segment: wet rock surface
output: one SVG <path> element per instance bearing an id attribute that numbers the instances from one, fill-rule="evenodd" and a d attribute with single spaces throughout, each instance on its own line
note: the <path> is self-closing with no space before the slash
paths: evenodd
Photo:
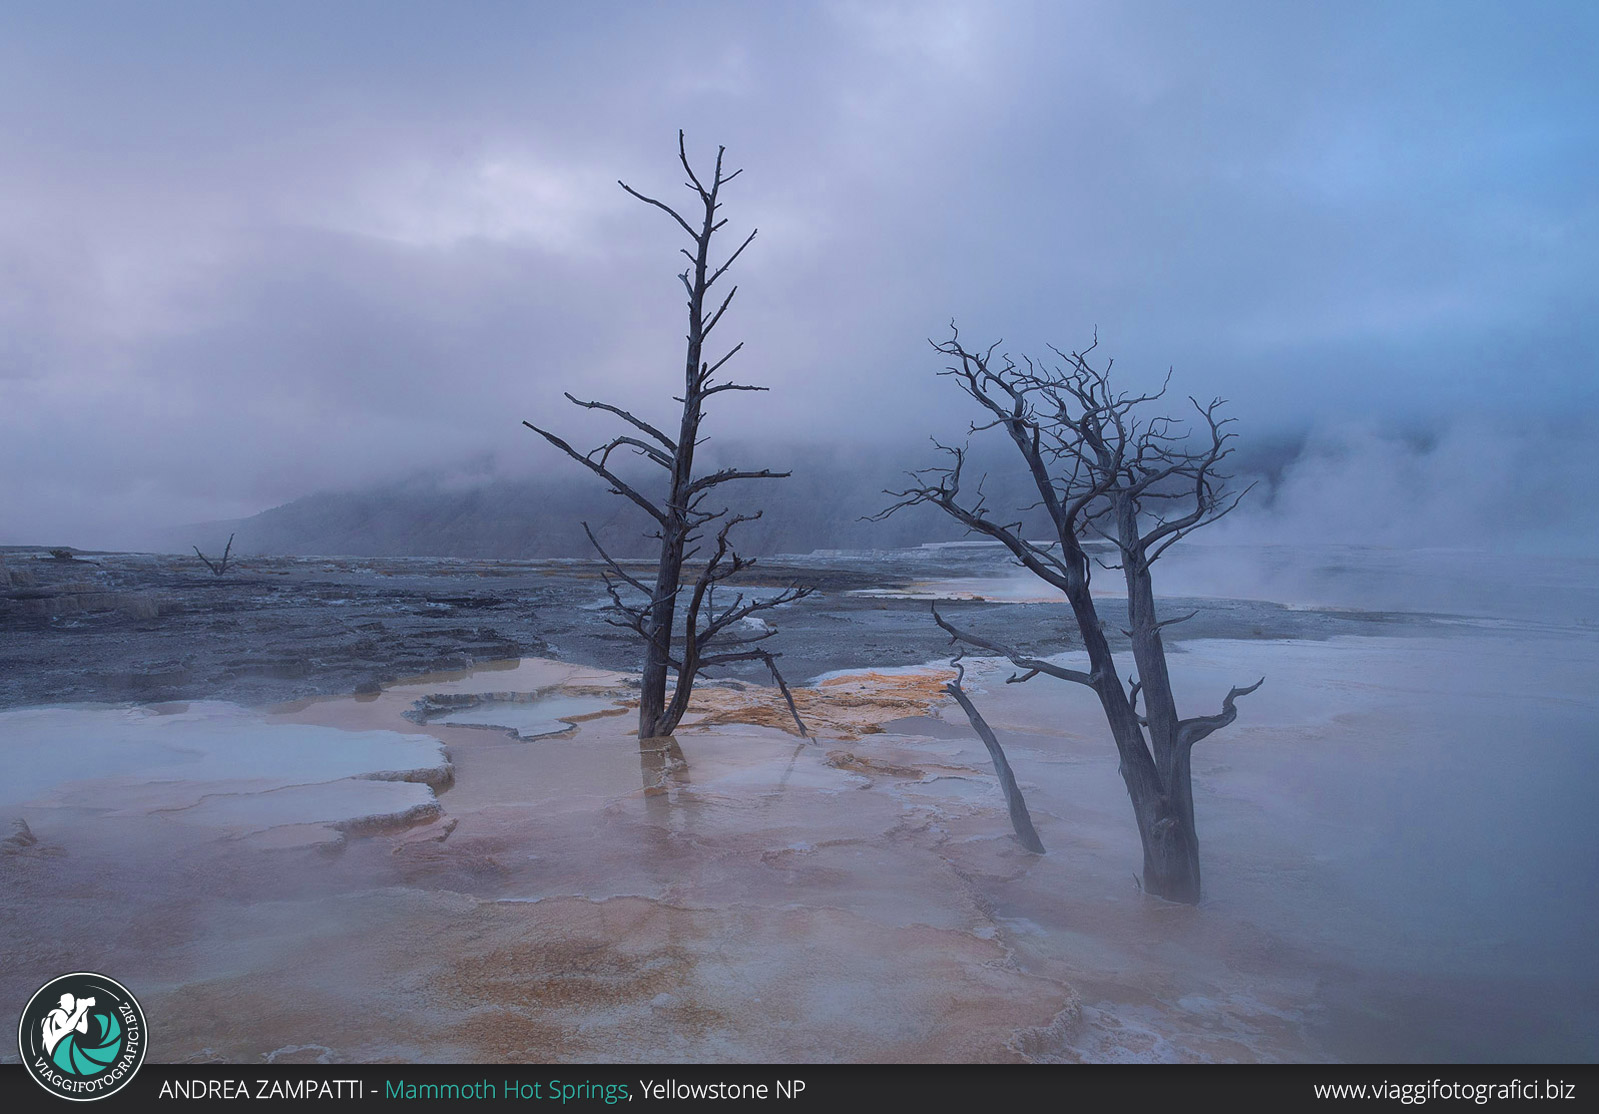
<path id="1" fill-rule="evenodd" d="M 372 687 L 406 675 L 469 668 L 474 662 L 545 652 L 540 611 L 546 592 L 539 572 L 489 567 L 484 563 L 251 558 L 240 562 L 218 578 L 193 557 L 127 554 L 85 554 L 67 562 L 13 549 L 4 553 L 7 576 L 0 576 L 0 706 L 83 701 L 159 701 L 210 697 L 251 705 Z"/>
<path id="2" fill-rule="evenodd" d="M 193 556 L 80 552 L 64 560 L 41 548 L 0 548 L 0 707 L 60 702 L 222 699 L 250 706 L 353 691 L 368 694 L 403 677 L 464 670 L 479 662 L 538 655 L 620 671 L 638 668 L 637 637 L 605 623 L 603 584 L 592 561 L 245 557 L 218 578 Z M 931 622 L 928 599 L 916 597 L 916 584 L 986 575 L 1004 563 L 993 551 L 932 547 L 878 554 L 841 554 L 762 560 L 744 580 L 740 590 L 759 592 L 798 582 L 817 586 L 813 596 L 769 614 L 781 633 L 770 642 L 787 677 L 796 684 L 838 670 L 912 665 L 949 655 L 949 641 Z M 1194 618 L 1167 631 L 1168 643 L 1197 638 L 1322 639 L 1341 635 L 1422 632 L 1436 625 L 1427 615 L 1345 610 L 1298 610 L 1265 601 L 1175 597 L 1163 602 L 1173 615 L 1196 611 Z M 1036 655 L 1064 652 L 1069 621 L 1058 603 L 955 598 L 939 604 L 950 620 Z M 722 675 L 769 685 L 764 665 L 751 663 Z M 1114 602 L 1101 611 L 1111 625 L 1119 615 Z"/>

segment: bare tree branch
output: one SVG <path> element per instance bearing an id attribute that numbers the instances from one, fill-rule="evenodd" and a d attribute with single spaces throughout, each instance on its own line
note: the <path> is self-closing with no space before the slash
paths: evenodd
<path id="1" fill-rule="evenodd" d="M 701 373 L 700 377 L 702 384 L 707 383 L 715 373 L 742 349 L 743 345 L 741 341 L 736 345 L 720 359 L 715 362 L 715 364 L 706 366 Z"/>
<path id="2" fill-rule="evenodd" d="M 1259 689 L 1265 680 L 1264 675 L 1260 680 L 1246 687 L 1232 687 L 1224 699 L 1221 713 L 1213 716 L 1185 719 L 1179 725 L 1178 745 L 1190 748 L 1217 730 L 1230 724 L 1236 719 L 1237 711 L 1234 703 L 1237 698 L 1248 695 Z"/>
<path id="3" fill-rule="evenodd" d="M 612 413 L 620 417 L 641 431 L 659 440 L 668 452 L 676 453 L 677 449 L 676 443 L 664 433 L 625 410 L 613 405 L 601 402 L 580 400 L 566 391 L 564 396 L 576 405 L 588 409 L 598 409 Z"/>
<path id="4" fill-rule="evenodd" d="M 648 599 L 651 595 L 651 589 L 642 582 L 625 571 L 621 565 L 607 552 L 597 539 L 586 521 L 581 524 L 591 544 L 601 557 L 607 568 L 612 574 L 640 592 Z"/>
<path id="5" fill-rule="evenodd" d="M 736 480 L 789 478 L 792 472 L 773 472 L 767 469 L 752 471 L 744 471 L 733 468 L 726 468 L 714 473 L 707 474 L 693 481 L 687 486 L 686 491 L 691 494 L 697 494 L 724 483 Z"/>
<path id="6" fill-rule="evenodd" d="M 592 460 L 572 447 L 563 439 L 524 420 L 522 424 L 540 435 L 571 458 L 605 479 L 614 491 L 627 497 L 665 527 L 669 520 L 667 514 L 606 468 L 604 464 Z"/>
<path id="7" fill-rule="evenodd" d="M 705 285 L 707 289 L 717 281 L 750 244 L 757 234 L 758 230 L 753 230 L 744 241 L 732 254 L 706 281 Z"/>
<path id="8" fill-rule="evenodd" d="M 1061 679 L 1092 687 L 1098 683 L 1098 676 L 1075 670 L 1068 669 L 1031 657 L 955 627 L 946 621 L 939 613 L 935 604 L 932 608 L 932 614 L 936 624 L 950 634 L 953 640 L 990 651 L 1004 657 L 1020 668 L 1036 673 L 1042 673 Z"/>
<path id="9" fill-rule="evenodd" d="M 962 688 L 964 670 L 958 655 L 953 663 L 958 671 L 956 679 L 945 684 L 945 691 L 955 699 L 967 716 L 971 725 L 989 752 L 1007 805 L 1014 832 L 1019 840 L 1028 851 L 1039 854 L 1045 853 L 1045 849 L 1035 829 L 1011 768 L 996 735 Z"/>
<path id="10" fill-rule="evenodd" d="M 618 184 L 627 192 L 634 197 L 667 213 L 674 218 L 681 227 L 692 236 L 697 237 L 698 235 L 693 228 L 685 219 L 672 208 L 659 200 L 649 197 L 635 190 L 619 179 Z"/>
<path id="11" fill-rule="evenodd" d="M 733 383 L 729 382 L 708 387 L 703 393 L 704 398 L 725 391 L 740 391 L 759 392 L 770 391 L 767 387 Z"/>

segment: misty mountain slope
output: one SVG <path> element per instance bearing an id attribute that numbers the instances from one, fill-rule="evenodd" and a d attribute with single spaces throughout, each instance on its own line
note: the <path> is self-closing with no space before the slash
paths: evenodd
<path id="1" fill-rule="evenodd" d="M 655 553 L 655 542 L 646 536 L 653 524 L 626 499 L 609 494 L 603 484 L 573 468 L 535 479 L 495 479 L 473 486 L 422 479 L 358 491 L 316 493 L 239 521 L 184 527 L 162 532 L 158 548 L 184 552 L 192 545 L 220 550 L 230 533 L 236 533 L 235 552 L 252 554 L 453 557 L 509 559 L 593 556 L 582 527 L 586 521 L 607 550 L 617 557 L 644 557 Z M 747 555 L 808 552 L 819 549 L 884 549 L 962 538 L 962 531 L 936 510 L 913 508 L 880 522 L 867 520 L 894 501 L 883 491 L 901 486 L 905 468 L 879 457 L 813 450 L 783 453 L 794 463 L 769 462 L 773 454 L 740 449 L 717 455 L 793 471 L 787 479 L 743 482 L 723 489 L 730 506 L 744 513 L 762 512 L 760 519 L 740 524 L 732 538 Z M 997 473 L 987 490 L 1010 507 L 1029 504 L 1015 477 Z M 929 451 L 915 466 L 937 462 Z M 704 467 L 719 467 L 714 457 Z"/>
<path id="2" fill-rule="evenodd" d="M 1556 430 L 1507 430 L 1486 452 L 1481 428 L 1453 426 L 1427 439 L 1355 429 L 1317 436 L 1260 435 L 1240 442 L 1230 463 L 1235 491 L 1257 481 L 1237 511 L 1198 540 L 1238 545 L 1329 543 L 1406 548 L 1454 547 L 1574 554 L 1599 552 L 1599 519 L 1579 494 L 1599 481 L 1582 437 Z M 315 493 L 241 520 L 160 529 L 139 547 L 185 553 L 194 545 L 218 554 L 235 531 L 235 553 L 517 559 L 593 556 L 582 524 L 587 521 L 608 551 L 619 558 L 652 556 L 651 523 L 640 510 L 574 465 L 562 461 L 532 479 L 488 478 L 473 482 L 424 476 L 364 489 Z M 887 492 L 905 487 L 909 470 L 941 466 L 949 459 L 930 445 L 875 448 L 712 442 L 701 453 L 701 471 L 732 465 L 790 471 L 789 478 L 732 483 L 722 490 L 732 509 L 762 516 L 739 526 L 733 537 L 741 553 L 754 556 L 832 549 L 893 549 L 968 536 L 933 507 L 911 507 L 879 522 L 870 519 L 895 501 Z M 1049 524 L 1007 444 L 977 436 L 970 442 L 961 500 L 1009 510 L 1034 536 L 1047 536 Z M 649 494 L 651 475 L 629 475 L 627 480 Z"/>

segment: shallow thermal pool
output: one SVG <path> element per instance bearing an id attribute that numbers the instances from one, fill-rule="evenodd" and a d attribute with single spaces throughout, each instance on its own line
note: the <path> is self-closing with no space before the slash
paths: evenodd
<path id="1" fill-rule="evenodd" d="M 0 783 L 0 815 L 22 819 L 45 834 L 63 826 L 86 831 L 101 817 L 196 825 L 237 838 L 272 838 L 272 831 L 293 829 L 306 839 L 325 839 L 353 824 L 373 824 L 437 812 L 433 786 L 447 784 L 452 775 L 444 749 L 435 737 L 391 730 L 346 731 L 327 727 L 275 724 L 259 713 L 223 702 L 205 701 L 171 705 L 122 707 L 73 706 L 0 711 L 0 749 L 8 775 Z"/>
<path id="2" fill-rule="evenodd" d="M 483 694 L 435 694 L 418 702 L 413 715 L 419 723 L 438 723 L 450 726 L 478 726 L 499 728 L 520 739 L 529 740 L 569 734 L 579 722 L 593 717 L 622 713 L 625 709 L 614 696 L 573 693 L 557 689 L 536 691 L 531 693 L 499 692 Z"/>
<path id="3" fill-rule="evenodd" d="M 1 801 L 30 824 L 37 842 L 0 856 L 0 905 L 14 944 L 0 994 L 26 998 L 35 970 L 71 970 L 87 956 L 140 995 L 164 1058 L 488 1061 L 1494 1060 L 1582 1060 L 1598 1056 L 1599 949 L 1590 930 L 1599 886 L 1599 820 L 1584 804 L 1599 773 L 1593 730 L 1599 649 L 1583 630 L 1463 625 L 1442 636 L 1185 642 L 1171 656 L 1184 714 L 1211 712 L 1230 685 L 1268 679 L 1195 754 L 1196 804 L 1208 895 L 1197 909 L 1140 894 L 1138 843 L 1104 726 L 1087 690 L 1046 680 L 1007 686 L 1010 670 L 968 659 L 967 687 L 1003 741 L 1048 854 L 1028 855 L 1013 839 L 984 748 L 916 670 L 834 677 L 802 693 L 805 706 L 848 705 L 851 735 L 818 715 L 813 741 L 737 721 L 739 700 L 771 704 L 760 690 L 706 690 L 717 714 L 687 720 L 674 751 L 640 748 L 627 715 L 580 719 L 560 746 L 532 746 L 481 728 L 407 724 L 402 715 L 425 695 L 520 693 L 625 701 L 627 677 L 537 660 L 260 713 L 214 705 L 153 709 L 23 709 L 0 718 L 12 778 Z M 373 780 L 433 770 L 447 747 L 454 783 L 437 782 L 438 820 L 333 843 L 296 838 L 318 795 L 360 784 L 433 797 L 428 783 Z M 270 812 L 278 795 L 304 809 Z"/>

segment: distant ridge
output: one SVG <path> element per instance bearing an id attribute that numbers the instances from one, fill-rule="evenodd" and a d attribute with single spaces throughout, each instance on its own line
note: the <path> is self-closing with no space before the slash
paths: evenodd
<path id="1" fill-rule="evenodd" d="M 586 521 L 609 551 L 622 558 L 651 555 L 654 543 L 645 535 L 653 524 L 627 500 L 610 494 L 590 476 L 576 475 L 568 479 L 494 480 L 471 486 L 414 481 L 358 491 L 315 493 L 245 519 L 176 528 L 161 533 L 158 548 L 181 553 L 193 545 L 219 549 L 230 534 L 236 534 L 235 552 L 249 554 L 449 557 L 499 559 L 587 557 L 594 553 L 581 525 Z M 819 549 L 877 549 L 959 538 L 945 517 L 920 508 L 877 523 L 862 520 L 893 502 L 881 489 L 896 482 L 891 468 L 875 479 L 852 467 L 796 467 L 790 479 L 733 484 L 726 497 L 737 508 L 763 512 L 761 519 L 739 525 L 734 538 L 747 556 L 810 552 Z"/>
<path id="2" fill-rule="evenodd" d="M 587 522 L 609 552 L 618 557 L 646 557 L 655 551 L 647 533 L 653 525 L 629 500 L 610 494 L 593 477 L 563 466 L 558 474 L 526 480 L 495 479 L 473 484 L 422 478 L 356 491 L 315 493 L 241 520 L 201 524 L 161 531 L 153 548 L 186 553 L 192 545 L 219 552 L 230 534 L 236 534 L 235 553 L 252 554 L 521 559 L 593 556 L 581 523 Z M 793 469 L 788 479 L 744 482 L 722 489 L 735 509 L 763 512 L 761 519 L 739 525 L 735 536 L 741 553 L 754 556 L 833 550 L 891 549 L 963 538 L 961 530 L 944 515 L 928 507 L 910 508 L 880 522 L 866 520 L 894 502 L 884 491 L 903 486 L 906 469 L 943 463 L 930 445 L 915 455 L 788 448 L 771 467 Z M 973 457 L 962 490 L 974 493 L 987 470 L 984 491 L 991 506 L 1028 507 L 1038 499 L 1008 458 Z M 763 455 L 756 448 L 736 447 L 730 459 L 755 459 Z M 1048 521 L 1035 512 L 1040 528 Z"/>

